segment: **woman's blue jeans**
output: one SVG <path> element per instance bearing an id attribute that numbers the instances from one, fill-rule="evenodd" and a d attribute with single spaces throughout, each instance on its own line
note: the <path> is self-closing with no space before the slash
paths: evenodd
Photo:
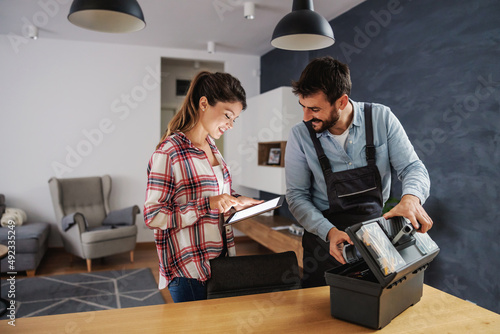
<path id="1" fill-rule="evenodd" d="M 206 285 L 199 281 L 195 279 L 181 277 L 177 277 L 172 280 L 168 286 L 169 291 L 172 298 L 175 303 L 190 301 L 201 300 L 207 299 Z"/>

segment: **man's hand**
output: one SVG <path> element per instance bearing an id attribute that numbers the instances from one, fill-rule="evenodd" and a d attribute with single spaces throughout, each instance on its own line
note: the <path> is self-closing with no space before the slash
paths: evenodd
<path id="1" fill-rule="evenodd" d="M 346 242 L 350 243 L 352 245 L 353 243 L 350 238 L 345 232 L 341 231 L 334 227 L 328 232 L 327 238 L 330 243 L 330 254 L 339 262 L 343 264 L 346 263 L 343 257 L 342 253 L 343 243 Z"/>
<path id="2" fill-rule="evenodd" d="M 422 206 L 418 197 L 411 195 L 404 195 L 399 203 L 393 208 L 382 216 L 386 219 L 397 216 L 401 216 L 409 219 L 414 228 L 419 232 L 425 233 L 432 228 L 433 222 Z"/>

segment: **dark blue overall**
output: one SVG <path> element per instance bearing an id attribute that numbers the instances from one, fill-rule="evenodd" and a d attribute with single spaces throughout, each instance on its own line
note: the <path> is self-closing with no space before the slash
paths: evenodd
<path id="1" fill-rule="evenodd" d="M 375 163 L 375 148 L 373 142 L 373 133 L 371 104 L 365 103 L 364 111 L 365 119 L 366 145 L 366 156 L 367 162 L 366 166 L 344 171 L 334 172 L 317 136 L 312 127 L 310 122 L 305 122 L 312 140 L 325 178 L 329 203 L 329 208 L 321 213 L 339 230 L 344 231 L 347 227 L 382 215 L 383 201 L 381 179 L 378 169 Z M 329 255 L 329 243 L 324 241 L 319 237 L 306 231 L 301 242 L 304 249 L 303 258 L 303 287 L 311 287 L 325 285 L 324 272 L 341 264 L 333 256 Z"/>

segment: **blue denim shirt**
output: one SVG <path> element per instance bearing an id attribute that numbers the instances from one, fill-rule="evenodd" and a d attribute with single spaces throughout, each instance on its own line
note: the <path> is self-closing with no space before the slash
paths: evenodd
<path id="1" fill-rule="evenodd" d="M 286 192 L 286 198 L 291 212 L 301 225 L 308 231 L 319 236 L 326 241 L 328 231 L 332 228 L 332 224 L 320 212 L 329 208 L 325 179 L 321 169 L 317 155 L 305 124 L 301 122 L 293 127 L 290 132 L 285 152 Z M 399 121 L 389 108 L 383 105 L 372 103 L 372 109 L 374 140 L 374 144 L 376 148 L 376 164 L 381 176 L 384 203 L 389 199 L 391 183 L 391 165 L 396 170 L 398 177 L 402 182 L 402 195 L 410 194 L 418 197 L 422 205 L 429 195 L 430 181 L 427 170 L 422 162 L 418 157 L 403 128 Z M 345 150 L 328 130 L 317 134 L 326 155 L 329 159 L 334 172 L 352 169 L 367 165 L 365 150 L 366 143 L 365 130 L 364 103 L 351 101 L 353 108 L 353 119 L 346 142 Z"/>

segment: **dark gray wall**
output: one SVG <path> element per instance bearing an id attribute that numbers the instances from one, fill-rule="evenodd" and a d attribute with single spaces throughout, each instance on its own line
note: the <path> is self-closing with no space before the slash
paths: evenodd
<path id="1" fill-rule="evenodd" d="M 500 0 L 481 0 L 471 1 L 443 0 L 399 1 L 369 0 L 332 21 L 336 42 L 332 47 L 314 52 L 292 52 L 273 50 L 261 58 L 261 87 L 262 92 L 284 85 L 290 85 L 291 80 L 297 80 L 305 64 L 311 59 L 319 56 L 330 55 L 350 65 L 353 85 L 351 96 L 354 100 L 376 102 L 390 106 L 405 128 L 419 155 L 429 170 L 432 184 L 431 195 L 424 207 L 436 223 L 429 234 L 441 247 L 441 252 L 426 273 L 426 283 L 496 312 L 500 312 L 500 199 Z M 400 182 L 393 184 L 393 195 L 399 196 L 401 187 Z"/>

